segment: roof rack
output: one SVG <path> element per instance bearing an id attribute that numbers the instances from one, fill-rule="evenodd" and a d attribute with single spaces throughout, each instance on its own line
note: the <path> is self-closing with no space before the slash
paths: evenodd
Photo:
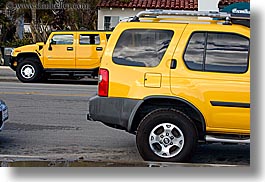
<path id="1" fill-rule="evenodd" d="M 229 13 L 225 12 L 209 11 L 195 11 L 175 10 L 164 10 L 156 9 L 154 10 L 148 10 L 139 12 L 131 21 L 132 22 L 139 22 L 140 20 L 140 18 L 157 18 L 160 16 L 176 16 L 174 17 L 180 16 L 199 17 L 206 17 L 213 18 L 219 20 L 224 20 L 226 21 L 225 24 L 231 24 L 231 22 L 232 20 L 232 23 L 241 24 L 246 26 L 248 25 L 245 25 L 245 21 L 250 22 L 250 14 Z"/>

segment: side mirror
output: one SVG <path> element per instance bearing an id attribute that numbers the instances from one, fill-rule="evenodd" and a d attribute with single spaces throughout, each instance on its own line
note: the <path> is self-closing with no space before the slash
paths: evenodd
<path id="1" fill-rule="evenodd" d="M 57 44 L 55 43 L 57 42 L 52 39 L 50 39 L 49 44 L 48 50 L 52 50 L 52 46 L 50 45 L 55 44 Z"/>

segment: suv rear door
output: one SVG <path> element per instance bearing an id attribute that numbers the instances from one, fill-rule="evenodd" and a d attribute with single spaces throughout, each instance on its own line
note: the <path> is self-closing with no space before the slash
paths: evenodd
<path id="1" fill-rule="evenodd" d="M 117 30 L 125 30 L 114 34 L 121 35 L 117 39 L 113 33 L 111 36 L 111 42 L 109 40 L 107 52 L 110 47 L 114 47 L 113 52 L 104 54 L 102 63 L 102 67 L 106 66 L 106 62 L 105 59 L 108 59 L 110 55 L 115 68 L 111 68 L 109 63 L 106 68 L 110 68 L 112 70 L 116 70 L 111 72 L 110 77 L 109 96 L 116 97 L 127 97 L 140 99 L 150 95 L 150 92 L 155 95 L 161 95 L 162 92 L 170 92 L 169 87 L 169 67 L 172 56 L 181 35 L 186 25 L 187 24 L 170 24 L 150 23 L 132 23 L 131 28 L 129 28 L 124 24 L 120 23 Z M 160 91 L 162 87 L 166 91 Z M 116 80 L 119 80 L 118 84 Z"/>
<path id="2" fill-rule="evenodd" d="M 202 26 L 189 24 L 180 41 L 179 46 L 174 55 L 174 59 L 178 60 L 178 65 L 177 69 L 171 69 L 171 90 L 174 95 L 181 97 L 191 103 L 201 111 L 206 121 L 207 130 L 215 132 L 221 131 L 234 132 L 249 132 L 250 128 L 250 89 L 249 44 L 249 31 L 243 28 L 237 29 L 237 33 L 232 32 L 233 26 L 216 25 Z"/>

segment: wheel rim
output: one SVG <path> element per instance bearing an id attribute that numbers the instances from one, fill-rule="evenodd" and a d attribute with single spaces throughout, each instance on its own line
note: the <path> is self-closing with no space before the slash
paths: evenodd
<path id="1" fill-rule="evenodd" d="M 24 78 L 28 79 L 32 78 L 35 74 L 35 70 L 33 66 L 28 64 L 24 65 L 21 69 L 21 74 L 23 77 Z"/>
<path id="2" fill-rule="evenodd" d="M 163 123 L 158 125 L 150 132 L 149 139 L 149 144 L 151 149 L 154 153 L 160 157 L 165 158 L 170 158 L 175 156 L 179 154 L 179 153 L 182 149 L 184 145 L 184 136 L 181 130 L 175 125 L 171 123 Z"/>

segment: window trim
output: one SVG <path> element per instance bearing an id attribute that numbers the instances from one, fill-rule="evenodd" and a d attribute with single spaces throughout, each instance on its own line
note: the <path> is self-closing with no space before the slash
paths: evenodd
<path id="1" fill-rule="evenodd" d="M 108 33 L 110 34 L 106 33 L 106 39 L 108 42 L 111 35 L 112 34 Z"/>
<path id="2" fill-rule="evenodd" d="M 249 68 L 250 50 L 250 38 L 247 37 L 241 34 L 233 32 L 226 32 L 208 31 L 193 31 L 190 35 L 190 36 L 186 44 L 186 46 L 184 52 L 182 56 L 182 60 L 183 60 L 185 65 L 188 70 L 200 72 L 218 73 L 238 74 L 243 74 L 248 72 Z M 205 70 L 205 65 L 207 54 L 207 50 L 208 34 L 210 33 L 219 34 L 223 34 L 238 35 L 240 37 L 247 39 L 249 43 L 248 51 L 247 62 L 247 66 L 245 71 L 241 72 L 222 71 L 215 71 Z M 203 59 L 202 64 L 203 62 L 202 68 L 204 69 L 200 70 L 196 70 L 192 69 L 189 67 L 188 66 L 185 59 L 184 58 L 190 41 L 192 37 L 195 33 L 203 33 L 205 37 L 205 44 L 204 48 Z"/>

